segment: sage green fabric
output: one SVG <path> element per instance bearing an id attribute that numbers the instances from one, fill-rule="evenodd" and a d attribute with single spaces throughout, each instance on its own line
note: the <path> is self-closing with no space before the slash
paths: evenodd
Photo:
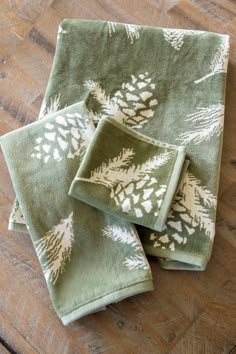
<path id="1" fill-rule="evenodd" d="M 162 231 L 178 184 L 185 158 L 185 147 L 166 144 L 147 137 L 125 126 L 112 118 L 102 118 L 99 122 L 95 133 L 91 141 L 68 194 L 99 209 L 117 216 L 122 217 L 131 222 L 145 226 L 158 231 Z"/>
<path id="2" fill-rule="evenodd" d="M 205 268 L 211 254 L 215 231 L 216 212 L 224 118 L 225 85 L 228 59 L 229 36 L 208 32 L 167 29 L 107 22 L 71 20 L 64 20 L 59 27 L 57 48 L 43 107 L 42 114 L 84 100 L 92 118 L 96 124 L 102 117 L 111 117 L 131 128 L 147 136 L 167 143 L 186 146 L 186 153 L 190 163 L 189 168 L 168 218 L 165 231 L 155 232 L 144 227 L 137 227 L 146 252 L 158 257 L 189 264 L 188 269 L 192 267 L 201 270 Z"/>
<path id="3" fill-rule="evenodd" d="M 54 308 L 65 325 L 89 313 L 103 309 L 106 305 L 135 294 L 153 289 L 152 279 L 150 268 L 137 233 L 133 225 L 125 221 L 103 213 L 98 210 L 68 196 L 68 190 L 84 155 L 88 144 L 94 132 L 94 125 L 87 115 L 84 103 L 77 103 L 58 112 L 49 115 L 44 119 L 2 136 L 0 142 L 9 170 L 13 184 L 26 224 L 44 273 Z"/>

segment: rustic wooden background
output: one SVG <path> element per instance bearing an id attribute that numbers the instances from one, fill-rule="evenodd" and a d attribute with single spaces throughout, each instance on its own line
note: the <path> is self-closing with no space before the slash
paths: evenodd
<path id="1" fill-rule="evenodd" d="M 236 115 L 236 2 L 231 0 L 56 0 L 0 0 L 0 135 L 36 120 L 39 111 L 52 63 L 55 49 L 57 27 L 63 18 L 103 20 L 167 27 L 207 30 L 231 34 L 231 46 L 227 85 L 224 142 L 217 219 L 217 232 L 211 261 L 205 272 L 167 271 L 160 270 L 155 259 L 150 259 L 154 277 L 155 291 L 134 297 L 108 307 L 106 311 L 89 316 L 66 327 L 63 326 L 53 310 L 43 275 L 29 236 L 7 231 L 8 218 L 14 197 L 14 193 L 8 172 L 2 154 L 0 154 L 0 315 L 0 353 L 44 353 L 49 354 L 100 353 L 129 354 L 134 353 L 208 354 L 236 353 Z"/>

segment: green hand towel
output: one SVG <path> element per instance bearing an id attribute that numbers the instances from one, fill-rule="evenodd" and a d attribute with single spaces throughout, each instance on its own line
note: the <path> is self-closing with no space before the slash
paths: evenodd
<path id="1" fill-rule="evenodd" d="M 134 223 L 146 226 L 157 231 L 161 231 L 164 225 L 177 187 L 184 161 L 185 155 L 185 147 L 166 144 L 147 137 L 123 125 L 112 118 L 102 118 L 99 123 L 75 178 L 70 189 L 70 195 L 103 211 L 122 217 Z"/>
<path id="2" fill-rule="evenodd" d="M 228 36 L 208 32 L 167 29 L 107 22 L 68 20 L 64 20 L 60 26 L 55 58 L 46 94 L 42 114 L 64 107 L 84 99 L 95 123 L 102 117 L 111 117 L 147 136 L 175 145 L 187 145 L 187 155 L 191 162 L 180 192 L 176 198 L 171 212 L 166 223 L 166 230 L 158 233 L 143 227 L 138 228 L 144 246 L 147 253 L 174 261 L 172 269 L 176 269 L 176 261 L 188 263 L 188 268 L 204 269 L 210 257 L 215 233 L 216 199 L 218 191 L 224 117 L 225 86 L 228 57 L 229 40 Z M 169 260 L 167 266 L 172 267 Z"/>
<path id="3" fill-rule="evenodd" d="M 78 103 L 53 114 L 42 120 L 31 124 L 1 137 L 0 141 L 9 170 L 17 197 L 24 215 L 28 231 L 31 237 L 45 276 L 54 308 L 65 325 L 89 313 L 102 309 L 108 304 L 138 293 L 153 289 L 150 268 L 136 231 L 132 224 L 114 217 L 105 214 L 96 209 L 91 207 L 68 196 L 68 191 L 84 153 L 94 131 L 94 126 L 88 117 L 82 103 Z"/>

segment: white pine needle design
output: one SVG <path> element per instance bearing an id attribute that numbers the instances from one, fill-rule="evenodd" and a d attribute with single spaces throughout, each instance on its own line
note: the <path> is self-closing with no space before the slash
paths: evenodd
<path id="1" fill-rule="evenodd" d="M 207 141 L 209 141 L 211 137 L 215 135 L 219 136 L 223 130 L 224 120 L 224 105 L 219 103 L 217 104 L 211 105 L 208 107 L 199 107 L 197 111 L 193 113 L 188 115 L 189 118 L 185 120 L 194 123 L 194 129 L 181 134 L 177 140 L 179 140 L 185 145 L 191 142 L 198 144 Z"/>
<path id="2" fill-rule="evenodd" d="M 145 257 L 141 255 L 137 255 L 137 256 L 126 257 L 125 261 L 122 263 L 125 264 L 130 270 L 139 269 L 143 269 L 145 270 L 149 269 L 149 265 Z"/>
<path id="3" fill-rule="evenodd" d="M 138 40 L 140 36 L 139 32 L 140 26 L 132 24 L 125 24 L 125 27 L 128 39 L 130 39 L 132 45 L 134 41 L 134 39 Z"/>
<path id="4" fill-rule="evenodd" d="M 109 116 L 112 117 L 121 123 L 134 128 L 140 128 L 154 116 L 154 112 L 153 107 L 157 106 L 158 101 L 154 95 L 155 84 L 151 83 L 152 80 L 147 71 L 145 74 L 141 74 L 137 76 L 131 75 L 131 81 L 123 83 L 120 90 L 116 91 L 112 97 L 106 93 L 99 83 L 92 80 L 87 80 L 84 84 L 91 94 L 101 105 L 101 112 L 99 113 L 90 112 L 90 115 L 96 123 L 100 118 Z"/>
<path id="5" fill-rule="evenodd" d="M 111 226 L 108 226 L 102 230 L 103 236 L 107 237 L 121 244 L 125 244 L 130 246 L 137 252 L 134 256 L 126 257 L 123 263 L 130 270 L 135 270 L 139 269 L 150 270 L 149 264 L 143 251 L 143 248 L 139 238 L 136 231 L 130 227 L 129 229 L 115 225 Z"/>
<path id="6" fill-rule="evenodd" d="M 141 250 L 143 249 L 140 241 L 135 231 L 130 228 L 129 230 L 126 229 L 116 225 L 112 226 L 108 226 L 102 230 L 103 236 L 113 239 L 113 240 L 123 244 L 127 244 L 131 246 L 136 250 Z"/>
<path id="7" fill-rule="evenodd" d="M 186 244 L 190 238 L 198 234 L 195 232 L 199 229 L 202 230 L 209 239 L 213 241 L 215 233 L 215 224 L 212 216 L 216 208 L 217 200 L 215 196 L 191 173 L 187 171 L 181 185 L 178 193 L 173 203 L 167 219 L 164 231 L 161 233 L 150 233 L 149 238 L 153 243 L 154 248 L 158 247 L 164 249 L 170 249 L 171 251 L 175 251 L 175 246 L 181 244 Z"/>
<path id="8" fill-rule="evenodd" d="M 163 29 L 164 39 L 177 51 L 179 51 L 183 45 L 184 43 L 184 36 L 189 35 L 196 35 L 203 34 L 203 32 L 201 31 L 191 30 L 187 30 L 169 29 Z"/>
<path id="9" fill-rule="evenodd" d="M 104 163 L 93 171 L 91 173 L 91 177 L 88 179 L 80 177 L 78 177 L 79 180 L 88 181 L 86 182 L 102 184 L 107 187 L 112 187 L 113 184 L 111 176 L 115 172 L 119 174 L 120 168 L 127 166 L 132 158 L 135 154 L 132 149 L 122 149 L 122 151 L 118 156 L 113 158 L 109 160 L 107 164 L 105 163 Z"/>
<path id="10" fill-rule="evenodd" d="M 112 37 L 112 33 L 115 33 L 116 27 L 118 23 L 110 21 L 107 22 L 108 26 L 108 29 L 110 37 Z"/>
<path id="11" fill-rule="evenodd" d="M 165 40 L 176 50 L 179 51 L 181 48 L 184 42 L 184 34 L 182 31 L 178 31 L 173 29 L 164 29 L 163 31 Z"/>
<path id="12" fill-rule="evenodd" d="M 46 99 L 44 99 L 40 110 L 39 116 L 38 120 L 39 119 L 45 118 L 48 115 L 55 113 L 60 110 L 60 98 L 61 94 L 59 94 L 55 96 L 50 98 L 48 103 L 46 103 Z"/>
<path id="13" fill-rule="evenodd" d="M 187 209 L 189 214 L 199 225 L 200 229 L 204 229 L 207 235 L 208 235 L 212 241 L 214 237 L 215 228 L 215 224 L 212 220 L 210 214 L 210 208 L 216 209 L 217 201 L 216 197 L 204 186 L 201 186 L 201 181 L 197 179 L 194 175 L 187 171 L 186 175 L 183 181 L 182 188 L 181 186 L 179 194 L 181 198 L 178 203 L 183 206 Z"/>
<path id="14" fill-rule="evenodd" d="M 140 36 L 139 32 L 140 26 L 132 24 L 127 24 L 119 23 L 108 21 L 108 29 L 110 37 L 112 37 L 112 34 L 116 32 L 116 27 L 119 26 L 125 27 L 127 37 L 130 41 L 131 45 L 132 43 L 133 45 L 134 39 L 138 40 Z"/>
<path id="15" fill-rule="evenodd" d="M 88 111 L 88 114 L 91 121 L 93 121 L 96 125 L 99 121 L 103 116 L 101 113 L 97 113 L 92 111 Z"/>
<path id="16" fill-rule="evenodd" d="M 213 195 L 205 186 L 201 186 L 201 181 L 196 178 L 193 174 L 188 171 L 187 171 L 181 188 L 181 192 L 185 195 L 186 200 L 186 196 L 192 194 L 193 190 L 196 196 L 201 198 L 206 206 L 210 208 L 211 207 L 216 208 L 217 201 L 216 196 Z"/>
<path id="17" fill-rule="evenodd" d="M 124 116 L 120 110 L 120 108 L 116 101 L 111 99 L 109 95 L 106 95 L 105 90 L 101 88 L 101 86 L 96 82 L 92 80 L 89 80 L 85 82 L 85 87 L 87 87 L 92 95 L 93 95 L 102 106 L 106 115 L 101 115 L 100 117 L 108 116 L 115 117 L 118 121 L 123 120 Z"/>
<path id="18" fill-rule="evenodd" d="M 66 262 L 70 261 L 72 246 L 74 242 L 74 239 L 72 223 L 73 211 L 67 219 L 62 219 L 58 225 L 54 226 L 51 230 L 46 233 L 46 235 L 39 240 L 35 242 L 35 246 L 37 254 L 39 258 L 43 265 L 44 274 L 47 281 L 55 285 L 56 282 L 60 274 L 64 273 Z"/>
<path id="19" fill-rule="evenodd" d="M 115 180 L 111 179 L 112 184 L 116 183 L 117 182 L 122 183 L 126 183 L 135 182 L 139 181 L 148 174 L 159 168 L 167 163 L 171 156 L 171 152 L 164 152 L 164 153 L 157 155 L 152 158 L 151 158 L 142 164 L 138 165 L 133 164 L 130 168 L 126 169 L 121 169 L 115 177 Z"/>
<path id="20" fill-rule="evenodd" d="M 130 166 L 132 157 L 135 155 L 133 149 L 123 149 L 121 153 L 116 157 L 108 161 L 108 163 L 103 162 L 101 166 L 92 171 L 89 178 L 81 177 L 75 178 L 78 180 L 90 183 L 100 184 L 111 189 L 110 193 L 110 197 L 124 213 L 129 213 L 130 211 L 138 218 L 143 217 L 144 213 L 150 213 L 154 207 L 156 216 L 161 207 L 167 186 L 162 184 L 158 185 L 158 181 L 156 177 L 150 175 L 155 170 L 164 165 L 168 162 L 172 154 L 171 152 L 166 151 L 149 159 L 143 163 L 137 165 L 133 164 Z"/>
<path id="21" fill-rule="evenodd" d="M 197 80 L 194 81 L 195 85 L 210 77 L 217 74 L 222 73 L 226 73 L 227 71 L 227 63 L 229 52 L 229 44 L 228 37 L 224 37 L 222 40 L 220 45 L 210 65 L 210 69 L 211 69 L 210 73 Z"/>
<path id="22" fill-rule="evenodd" d="M 116 157 L 108 161 L 108 164 L 104 163 L 95 170 L 91 172 L 91 177 L 89 178 L 78 177 L 78 180 L 80 180 L 92 183 L 96 183 L 101 184 L 109 188 L 112 188 L 114 184 L 118 183 L 125 184 L 125 185 L 131 182 L 136 182 L 138 181 L 154 170 L 166 164 L 170 158 L 172 154 L 167 151 L 151 158 L 142 164 L 137 165 L 133 164 L 128 168 L 124 169 L 123 167 L 128 165 L 131 159 L 135 154 L 133 149 L 123 149 L 121 153 Z"/>

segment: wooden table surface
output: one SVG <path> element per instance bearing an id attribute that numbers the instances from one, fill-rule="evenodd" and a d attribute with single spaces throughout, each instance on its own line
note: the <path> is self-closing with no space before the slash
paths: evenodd
<path id="1" fill-rule="evenodd" d="M 211 260 L 206 271 L 202 272 L 174 271 L 165 271 L 160 269 L 156 260 L 150 258 L 156 291 L 135 296 L 116 304 L 108 306 L 107 310 L 84 318 L 68 326 L 64 327 L 53 310 L 43 275 L 29 236 L 24 234 L 9 232 L 7 228 L 8 218 L 14 197 L 14 192 L 2 153 L 0 157 L 0 353 L 44 353 L 48 354 L 77 353 L 113 353 L 118 354 L 143 353 L 199 354 L 236 353 L 236 94 L 236 2 L 232 0 L 92 0 L 0 0 L 0 135 L 36 120 L 39 111 L 51 68 L 55 49 L 57 25 L 65 18 L 104 20 L 167 27 L 206 30 L 229 34 L 231 38 L 230 58 L 227 83 L 224 141 L 217 218 L 216 236 Z"/>

